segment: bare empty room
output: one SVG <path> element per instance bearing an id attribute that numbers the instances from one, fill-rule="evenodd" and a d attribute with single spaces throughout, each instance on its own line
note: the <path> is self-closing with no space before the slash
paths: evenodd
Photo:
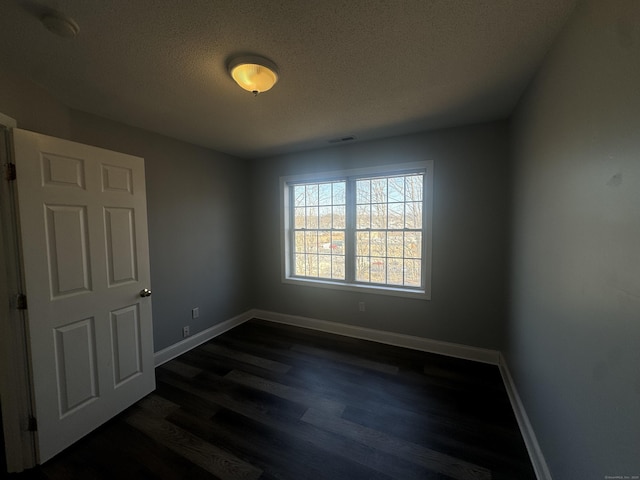
<path id="1" fill-rule="evenodd" d="M 13 478 L 394 479 L 640 479 L 640 103 L 640 4 L 635 0 L 375 0 L 335 1 L 5 0 L 0 6 L 0 152 L 2 167 L 0 250 L 0 398 L 4 451 L 0 466 Z"/>

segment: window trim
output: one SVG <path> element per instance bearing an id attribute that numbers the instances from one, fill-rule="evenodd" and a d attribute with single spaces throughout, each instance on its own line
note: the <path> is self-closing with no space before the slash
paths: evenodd
<path id="1" fill-rule="evenodd" d="M 334 289 L 364 293 L 369 293 L 430 300 L 431 296 L 432 244 L 433 160 L 345 170 L 286 176 L 280 177 L 280 204 L 281 282 L 285 284 Z M 292 263 L 292 252 L 291 199 L 290 190 L 294 184 L 307 182 L 311 183 L 341 180 L 348 180 L 353 177 L 382 176 L 411 173 L 418 171 L 424 172 L 423 189 L 423 243 L 422 247 L 423 263 L 423 289 L 409 287 L 349 282 L 336 281 L 329 279 L 300 277 L 291 275 Z M 356 231 L 347 225 L 346 234 L 352 234 Z M 356 260 L 345 257 L 345 265 Z M 349 208 L 349 199 L 347 199 L 347 208 Z"/>

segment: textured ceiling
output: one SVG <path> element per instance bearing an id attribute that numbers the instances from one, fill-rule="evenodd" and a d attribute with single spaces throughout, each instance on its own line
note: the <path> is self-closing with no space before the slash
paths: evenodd
<path id="1" fill-rule="evenodd" d="M 32 79 L 70 107 L 242 157 L 254 157 L 325 146 L 334 138 L 356 135 L 357 141 L 508 117 L 573 8 L 575 0 L 161 0 L 1 0 L 0 7 L 0 69 L 6 68 Z M 256 97 L 234 85 L 225 68 L 228 58 L 240 54 L 260 54 L 277 63 L 281 79 L 272 90 Z M 74 19 L 80 27 L 79 35 L 72 39 L 57 37 L 44 28 L 38 18 L 49 9 L 60 11 Z"/>

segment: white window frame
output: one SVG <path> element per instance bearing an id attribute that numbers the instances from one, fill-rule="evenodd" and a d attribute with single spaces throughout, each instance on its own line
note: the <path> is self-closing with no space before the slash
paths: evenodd
<path id="1" fill-rule="evenodd" d="M 305 174 L 280 177 L 281 267 L 281 279 L 282 283 L 365 293 L 371 293 L 427 300 L 431 300 L 432 237 L 433 169 L 433 160 L 426 161 L 311 174 Z M 298 183 L 319 183 L 357 177 L 388 176 L 413 173 L 424 172 L 423 187 L 422 284 L 424 288 L 357 283 L 320 278 L 299 277 L 292 274 L 292 210 L 290 190 Z M 344 258 L 347 265 L 355 261 L 354 252 L 344 252 L 351 257 Z M 354 235 L 355 227 L 347 225 L 346 236 Z M 350 200 L 346 199 L 348 209 Z"/>

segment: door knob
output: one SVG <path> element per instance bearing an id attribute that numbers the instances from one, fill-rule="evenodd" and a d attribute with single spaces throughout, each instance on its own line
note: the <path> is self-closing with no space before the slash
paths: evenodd
<path id="1" fill-rule="evenodd" d="M 147 297 L 151 296 L 152 293 L 150 289 L 145 288 L 140 292 L 140 296 L 143 297 Z"/>

